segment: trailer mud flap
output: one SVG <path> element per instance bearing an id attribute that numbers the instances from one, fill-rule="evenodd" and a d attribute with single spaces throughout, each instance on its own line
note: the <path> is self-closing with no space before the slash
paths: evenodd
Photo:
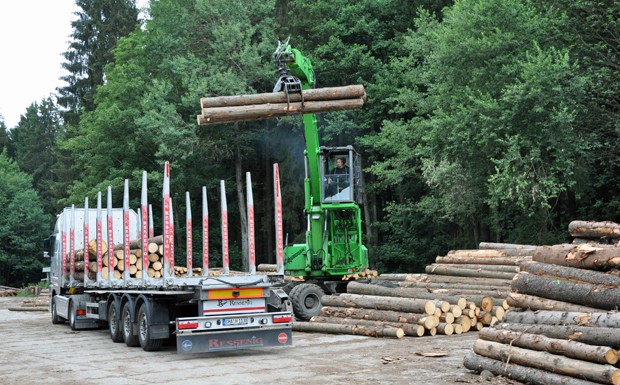
<path id="1" fill-rule="evenodd" d="M 267 329 L 232 331 L 187 334 L 177 335 L 177 353 L 182 354 L 235 350 L 254 348 L 292 345 L 292 333 L 290 328 L 281 328 L 277 329 Z"/>

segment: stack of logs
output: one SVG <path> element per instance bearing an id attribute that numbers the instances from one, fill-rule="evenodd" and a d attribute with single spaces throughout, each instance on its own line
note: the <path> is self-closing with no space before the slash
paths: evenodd
<path id="1" fill-rule="evenodd" d="M 579 243 L 537 247 L 532 261 L 521 263 L 521 272 L 515 276 L 508 299 L 511 309 L 502 323 L 481 330 L 473 349 L 465 358 L 464 363 L 467 368 L 478 371 L 488 370 L 497 375 L 504 375 L 520 381 L 535 384 L 620 384 L 620 373 L 617 350 L 620 346 L 620 315 L 617 311 L 620 306 L 620 248 L 609 245 Z"/>
<path id="2" fill-rule="evenodd" d="M 6 297 L 13 296 L 17 296 L 19 292 L 19 289 L 7 286 L 4 286 L 0 285 L 0 297 Z"/>
<path id="3" fill-rule="evenodd" d="M 149 254 L 147 259 L 148 263 L 146 267 L 147 274 L 149 278 L 161 278 L 163 274 L 163 236 L 160 235 L 149 239 L 148 246 L 148 250 Z M 142 279 L 143 271 L 141 239 L 130 241 L 130 278 Z M 114 247 L 112 258 L 112 273 L 115 279 L 122 279 L 125 268 L 124 259 L 124 247 L 121 243 Z M 82 281 L 84 277 L 84 249 L 75 250 L 74 263 L 74 272 L 73 277 L 75 280 Z M 89 279 L 96 280 L 97 265 L 96 256 L 96 240 L 92 239 L 89 243 Z M 109 278 L 109 270 L 108 246 L 106 242 L 102 240 L 102 260 L 103 268 L 101 274 L 104 281 Z M 187 273 L 187 267 L 179 266 L 174 266 L 175 276 L 185 276 Z M 192 275 L 196 276 L 202 274 L 202 268 L 194 268 Z M 70 256 L 67 252 L 67 261 L 70 261 Z"/>

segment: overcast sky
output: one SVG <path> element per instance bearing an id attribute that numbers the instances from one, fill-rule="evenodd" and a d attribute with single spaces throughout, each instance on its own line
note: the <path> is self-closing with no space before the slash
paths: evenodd
<path id="1" fill-rule="evenodd" d="M 0 6 L 0 112 L 8 128 L 16 127 L 20 117 L 31 103 L 40 101 L 55 92 L 56 87 L 64 85 L 58 78 L 67 74 L 60 66 L 64 60 L 61 54 L 67 50 L 71 32 L 71 21 L 75 19 L 73 12 L 78 10 L 74 0 L 1 0 Z"/>

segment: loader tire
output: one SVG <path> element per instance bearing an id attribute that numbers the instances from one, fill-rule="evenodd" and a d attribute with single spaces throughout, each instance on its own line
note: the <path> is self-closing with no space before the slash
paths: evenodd
<path id="1" fill-rule="evenodd" d="M 321 308 L 320 298 L 326 293 L 317 284 L 304 283 L 298 285 L 291 289 L 289 296 L 291 300 L 296 319 L 305 321 L 309 320 L 314 316 L 319 315 Z"/>

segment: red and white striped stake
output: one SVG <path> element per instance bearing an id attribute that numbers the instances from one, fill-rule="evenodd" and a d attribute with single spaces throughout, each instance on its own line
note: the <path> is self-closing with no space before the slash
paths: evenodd
<path id="1" fill-rule="evenodd" d="M 254 210 L 254 206 L 252 188 L 251 176 L 250 172 L 246 172 L 247 205 L 248 225 L 248 245 L 249 263 L 248 265 L 250 274 L 256 274 L 255 256 L 256 258 L 255 247 L 255 229 Z"/>
<path id="2" fill-rule="evenodd" d="M 169 198 L 170 204 L 170 232 L 169 236 L 170 250 L 170 257 L 169 261 L 170 267 L 168 274 L 171 276 L 174 276 L 175 258 L 174 229 L 174 215 L 173 202 L 172 197 Z"/>
<path id="3" fill-rule="evenodd" d="M 203 249 L 203 275 L 208 277 L 209 271 L 209 230 L 208 215 L 207 192 L 206 187 L 202 186 L 202 227 Z"/>
<path id="4" fill-rule="evenodd" d="M 123 235 L 124 257 L 124 273 L 123 275 L 125 283 L 130 279 L 130 257 L 131 253 L 130 248 L 130 234 L 129 211 L 129 180 L 125 179 L 124 183 L 123 204 Z"/>
<path id="5" fill-rule="evenodd" d="M 108 186 L 107 199 L 107 222 L 108 244 L 108 249 L 107 253 L 108 263 L 108 277 L 110 284 L 114 276 L 115 257 L 113 256 L 114 252 L 113 226 L 112 192 L 111 186 Z"/>
<path id="6" fill-rule="evenodd" d="M 143 171 L 142 183 L 141 198 L 141 237 L 142 259 L 142 281 L 145 282 L 148 275 L 147 273 L 149 264 L 148 255 L 149 222 L 151 219 L 149 215 L 148 208 L 147 183 L 147 172 Z"/>
<path id="7" fill-rule="evenodd" d="M 275 163 L 273 168 L 274 172 L 274 183 L 275 215 L 276 246 L 276 254 L 277 274 L 283 274 L 283 235 L 282 212 L 282 201 L 280 185 L 279 168 L 277 163 Z"/>
<path id="8" fill-rule="evenodd" d="M 96 244 L 97 266 L 97 281 L 100 281 L 102 278 L 101 274 L 103 266 L 102 258 L 103 250 L 102 218 L 102 196 L 101 192 L 98 192 L 97 199 L 97 208 L 96 231 Z"/>
<path id="9" fill-rule="evenodd" d="M 88 281 L 89 269 L 89 211 L 89 206 L 88 197 L 85 198 L 84 213 L 84 221 L 83 225 L 84 225 L 83 231 L 84 239 L 84 282 Z"/>
<path id="10" fill-rule="evenodd" d="M 149 218 L 148 225 L 149 226 L 148 231 L 148 236 L 149 238 L 153 238 L 154 236 L 154 230 L 153 215 L 152 206 L 150 203 L 148 206 L 149 213 L 148 218 Z"/>
<path id="11" fill-rule="evenodd" d="M 72 205 L 71 211 L 70 234 L 70 281 L 73 281 L 75 264 L 75 205 Z"/>
<path id="12" fill-rule="evenodd" d="M 220 186 L 221 188 L 221 218 L 222 246 L 223 270 L 223 274 L 229 274 L 229 259 L 228 236 L 228 217 L 226 196 L 224 180 L 221 180 Z"/>
<path id="13" fill-rule="evenodd" d="M 61 222 L 61 245 L 62 265 L 62 269 L 61 286 L 64 285 L 64 281 L 66 280 L 67 270 L 67 229 L 66 216 L 63 215 L 63 218 Z"/>
<path id="14" fill-rule="evenodd" d="M 170 268 L 171 250 L 170 246 L 171 220 L 171 212 L 170 189 L 170 162 L 165 162 L 163 186 L 163 240 L 164 258 L 163 273 L 162 277 L 165 279 Z"/>
<path id="15" fill-rule="evenodd" d="M 190 277 L 192 276 L 193 265 L 192 244 L 192 218 L 191 207 L 190 196 L 189 192 L 186 192 L 186 238 L 187 260 L 187 276 Z"/>

